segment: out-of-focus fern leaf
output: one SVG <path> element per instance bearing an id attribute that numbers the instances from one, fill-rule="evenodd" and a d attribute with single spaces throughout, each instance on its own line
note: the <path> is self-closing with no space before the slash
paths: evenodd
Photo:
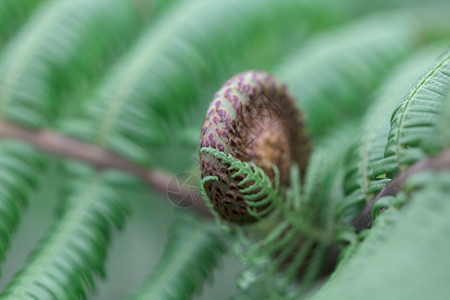
<path id="1" fill-rule="evenodd" d="M 98 173 L 86 166 L 70 162 L 66 167 L 67 184 L 64 194 L 64 202 L 57 220 L 29 258 L 25 267 L 18 273 L 0 296 L 0 299 L 52 299 L 56 300 L 65 299 L 86 299 L 89 292 L 95 289 L 97 276 L 105 276 L 104 266 L 107 254 L 107 248 L 114 227 L 121 228 L 128 210 L 127 202 L 121 196 L 121 189 L 126 187 L 130 181 L 128 175 L 115 172 Z"/>
<path id="2" fill-rule="evenodd" d="M 319 293 L 312 299 L 370 299 L 447 299 L 450 292 L 448 281 L 450 274 L 450 264 L 447 258 L 450 242 L 447 237 L 450 230 L 449 216 L 450 212 L 450 172 L 438 174 L 419 174 L 420 178 L 411 178 L 407 194 L 401 192 L 397 197 L 398 201 L 408 201 L 399 211 L 396 207 L 391 207 L 379 215 L 370 230 L 362 233 L 364 238 L 351 257 L 342 265 Z"/>
<path id="3" fill-rule="evenodd" d="M 410 165 L 428 156 L 425 142 L 429 136 L 434 135 L 441 105 L 445 98 L 448 90 L 450 89 L 450 52 L 447 52 L 436 66 L 418 82 L 418 84 L 412 89 L 404 100 L 395 110 L 391 119 L 391 127 L 385 151 L 385 157 L 374 171 L 377 175 L 386 174 L 386 176 L 392 178 L 398 171 L 402 171 Z"/>
<path id="4" fill-rule="evenodd" d="M 375 11 L 380 9 L 385 11 L 390 10 L 397 9 L 400 7 L 405 7 L 405 2 L 402 0 L 382 0 L 380 1 L 356 1 L 352 2 L 352 8 L 355 12 L 366 13 Z M 419 0 L 412 0 L 408 2 L 408 7 L 416 6 L 423 7 L 420 9 L 426 9 L 431 6 L 435 6 L 439 5 L 440 7 L 445 4 L 449 4 L 444 0 L 433 0 L 427 1 L 426 6 L 425 7 L 423 1 Z"/>
<path id="5" fill-rule="evenodd" d="M 45 0 L 25 0 L 21 1 L 9 0 L 2 0 L 0 3 L 0 52 L 4 44 L 8 39 L 16 30 L 22 23 L 30 14 L 34 9 L 37 6 Z"/>
<path id="6" fill-rule="evenodd" d="M 223 238 L 215 225 L 201 220 L 197 220 L 193 216 L 185 214 L 181 215 L 174 222 L 170 230 L 167 244 L 165 248 L 163 256 L 149 278 L 145 281 L 129 299 L 138 300 L 174 300 L 191 299 L 193 294 L 200 291 L 203 284 L 206 280 L 211 280 L 213 271 L 217 264 L 220 257 L 225 253 L 226 247 Z"/>
<path id="7" fill-rule="evenodd" d="M 374 174 L 374 169 L 384 157 L 384 153 L 390 129 L 390 118 L 395 108 L 402 100 L 406 91 L 410 90 L 421 76 L 434 64 L 436 60 L 442 52 L 441 46 L 432 46 L 421 50 L 399 66 L 389 75 L 378 92 L 373 103 L 367 110 L 362 126 L 361 138 L 359 138 L 346 159 L 346 176 L 344 184 L 345 193 L 347 198 L 338 209 L 337 213 L 341 215 L 345 219 L 350 219 L 387 184 L 391 180 L 388 178 L 383 178 L 377 179 L 377 174 Z"/>
<path id="8" fill-rule="evenodd" d="M 437 142 L 440 151 L 444 148 L 450 147 L 450 131 L 448 130 L 450 127 L 450 89 L 448 89 L 446 97 L 442 105 L 442 108 L 440 113 L 439 120 L 437 126 L 436 135 L 431 137 L 438 141 Z"/>
<path id="9" fill-rule="evenodd" d="M 70 84 L 80 84 L 80 80 L 100 73 L 106 62 L 119 52 L 109 49 L 124 46 L 140 22 L 130 3 L 123 2 L 119 3 L 108 1 L 50 1 L 41 7 L 13 41 L 9 44 L 0 60 L 0 102 L 4 116 L 29 125 L 41 126 L 56 116 L 55 112 L 60 104 L 63 91 L 70 91 Z M 41 174 L 36 166 L 37 160 L 43 165 L 46 160 L 32 150 L 24 146 L 18 148 L 16 154 L 10 147 L 5 149 L 4 175 L 8 169 L 8 177 L 4 177 L 2 204 L 9 211 L 14 208 L 14 218 L 5 214 L 4 223 L 9 228 L 1 244 L 2 258 L 9 243 L 9 236 L 14 230 L 20 220 L 21 210 L 29 189 L 22 180 L 36 180 Z M 25 172 L 17 175 L 17 188 L 5 183 L 14 180 L 18 171 Z M 28 164 L 28 170 L 21 164 Z"/>
<path id="10" fill-rule="evenodd" d="M 201 101 L 200 97 L 210 83 L 219 84 L 234 72 L 253 67 L 264 67 L 277 60 L 283 45 L 283 41 L 288 33 L 305 31 L 306 21 L 311 21 L 309 13 L 324 7 L 320 4 L 312 4 L 307 1 L 281 1 L 251 0 L 247 1 L 193 0 L 174 6 L 160 21 L 152 25 L 136 45 L 115 67 L 115 71 L 109 74 L 82 114 L 62 124 L 62 130 L 66 133 L 98 144 L 143 164 L 148 164 L 148 147 L 166 141 L 172 133 L 163 131 L 170 124 L 182 120 L 188 109 Z"/>
<path id="11" fill-rule="evenodd" d="M 229 299 L 232 300 L 253 300 L 257 299 L 272 300 L 287 300 L 286 295 L 280 295 L 275 289 L 274 291 L 273 282 L 269 281 L 259 284 L 255 284 L 255 285 L 243 291 L 241 291 Z"/>
<path id="12" fill-rule="evenodd" d="M 310 221 L 317 226 L 322 223 L 321 227 L 327 230 L 331 234 L 335 234 L 335 219 L 334 214 L 336 205 L 342 200 L 343 190 L 342 190 L 344 158 L 347 152 L 352 146 L 355 136 L 358 136 L 360 129 L 354 122 L 348 122 L 338 127 L 321 141 L 316 145 L 312 159 L 308 168 L 304 186 L 305 202 L 301 210 Z"/>
<path id="13" fill-rule="evenodd" d="M 374 89 L 390 68 L 400 61 L 421 41 L 423 32 L 417 29 L 418 23 L 415 17 L 411 15 L 413 11 L 402 11 L 394 13 L 383 13 L 366 17 L 334 30 L 315 37 L 305 46 L 300 48 L 299 52 L 288 59 L 277 69 L 276 74 L 287 83 L 290 90 L 296 97 L 301 108 L 305 111 L 308 118 L 308 126 L 313 135 L 317 135 L 332 128 L 337 122 L 341 122 L 361 114 L 367 106 L 368 93 Z"/>
<path id="14" fill-rule="evenodd" d="M 86 84 L 86 80 L 96 79 L 107 63 L 117 56 L 135 34 L 139 24 L 139 18 L 130 1 L 112 0 L 77 0 L 57 1 L 53 0 L 42 5 L 29 21 L 6 47 L 0 59 L 0 116 L 28 126 L 39 127 L 47 125 L 57 113 L 64 102 L 62 100 L 64 93 L 71 90 L 75 86 L 79 88 Z"/>
<path id="15" fill-rule="evenodd" d="M 14 232 L 21 218 L 23 208 L 27 203 L 30 192 L 37 182 L 43 167 L 43 157 L 26 145 L 18 142 L 2 141 L 0 145 L 0 239 L 0 262 L 4 259 L 6 252 L 9 247 L 12 233 Z"/>

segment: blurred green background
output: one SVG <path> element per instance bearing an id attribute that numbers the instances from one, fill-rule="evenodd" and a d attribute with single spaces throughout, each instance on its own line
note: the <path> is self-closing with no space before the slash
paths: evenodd
<path id="1" fill-rule="evenodd" d="M 398 102 L 447 47 L 450 33 L 449 2 L 442 0 L 422 1 L 382 0 L 378 1 L 288 0 L 53 0 L 0 0 L 0 118 L 32 130 L 52 130 L 111 151 L 145 168 L 160 168 L 173 173 L 190 172 L 199 177 L 197 161 L 201 124 L 210 101 L 223 82 L 236 73 L 251 69 L 267 70 L 285 82 L 308 119 L 308 129 L 314 141 L 319 144 L 342 123 L 363 124 L 367 109 L 397 71 L 396 66 L 405 66 L 410 58 L 423 59 L 406 83 L 394 93 Z M 132 210 L 121 231 L 112 230 L 112 243 L 108 253 L 106 281 L 100 281 L 92 299 L 123 299 L 139 286 L 160 260 L 167 240 L 167 232 L 174 218 L 176 208 L 168 202 L 166 196 L 149 189 L 142 184 L 134 182 L 122 197 Z M 55 213 L 67 197 L 62 192 L 63 186 L 74 179 L 62 171 L 67 160 L 45 156 L 45 171 L 33 173 L 32 177 L 38 182 L 37 189 L 26 183 L 20 186 L 27 198 L 18 216 L 4 232 L 3 248 L 9 248 L 2 269 L 0 289 L 4 288 L 24 265 L 27 257 L 62 215 Z M 195 299 L 228 299 L 237 293 L 236 280 L 243 267 L 229 250 L 215 271 L 213 283 L 205 285 L 203 294 Z M 350 135 L 361 136 L 359 124 Z M 342 187 L 339 195 L 345 197 Z"/>

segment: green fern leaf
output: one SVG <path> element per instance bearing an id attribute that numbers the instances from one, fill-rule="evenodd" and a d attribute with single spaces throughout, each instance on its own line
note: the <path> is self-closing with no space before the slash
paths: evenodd
<path id="1" fill-rule="evenodd" d="M 204 281 L 211 280 L 213 271 L 217 264 L 220 257 L 225 253 L 226 247 L 224 243 L 223 238 L 216 227 L 203 221 L 197 220 L 192 216 L 185 214 L 180 216 L 173 223 L 169 233 L 169 238 L 162 258 L 153 271 L 151 276 L 147 279 L 129 299 L 136 300 L 149 300 L 153 299 L 164 300 L 174 300 L 191 299 L 193 294 L 200 291 Z"/>
<path id="2" fill-rule="evenodd" d="M 412 164 L 428 156 L 426 146 L 423 142 L 427 140 L 428 136 L 434 135 L 441 105 L 445 98 L 450 85 L 450 54 L 448 51 L 436 66 L 423 78 L 418 83 L 411 91 L 400 105 L 394 112 L 391 119 L 391 127 L 385 151 L 385 158 L 382 162 L 382 171 L 378 170 L 378 173 L 384 172 L 388 177 L 392 177 L 398 172 L 403 170 Z"/>
<path id="3" fill-rule="evenodd" d="M 336 225 L 336 209 L 343 200 L 344 163 L 347 152 L 352 148 L 355 138 L 359 136 L 360 129 L 357 122 L 349 122 L 335 128 L 335 130 L 321 139 L 316 146 L 306 174 L 304 190 L 304 203 L 302 204 L 305 217 L 313 224 L 328 233 L 334 235 L 337 233 Z"/>
<path id="4" fill-rule="evenodd" d="M 65 193 L 65 199 L 57 220 L 38 245 L 29 258 L 25 266 L 13 279 L 0 296 L 0 299 L 87 299 L 89 292 L 95 289 L 97 276 L 105 276 L 104 266 L 107 254 L 107 247 L 111 238 L 111 233 L 114 227 L 121 228 L 128 210 L 126 202 L 121 197 L 121 186 L 117 186 L 117 173 L 111 172 L 100 174 L 83 165 L 73 163 L 68 165 L 64 176 L 68 178 Z M 127 175 L 122 175 L 124 182 L 129 182 Z"/>
<path id="5" fill-rule="evenodd" d="M 445 148 L 450 147 L 450 133 L 448 129 L 450 126 L 450 89 L 448 89 L 446 97 L 442 105 L 442 108 L 437 125 L 436 135 L 431 138 L 434 139 L 434 143 L 438 143 L 439 150 L 443 150 Z M 430 143 L 433 143 L 431 140 Z"/>
<path id="6" fill-rule="evenodd" d="M 133 36 L 140 22 L 130 2 L 126 1 L 108 0 L 91 1 L 85 0 L 69 0 L 65 1 L 49 1 L 39 8 L 32 17 L 7 46 L 0 58 L 0 116 L 31 127 L 40 127 L 48 125 L 61 109 L 65 101 L 61 101 L 65 93 L 83 85 L 83 81 L 96 79 L 99 73 L 104 70 L 107 62 L 116 57 Z"/>
<path id="7" fill-rule="evenodd" d="M 22 24 L 40 3 L 45 0 L 25 0 L 21 1 L 9 0 L 2 0 L 0 3 L 0 52 L 1 54 L 1 49 L 10 36 L 15 33 L 16 29 L 20 27 Z"/>
<path id="8" fill-rule="evenodd" d="M 275 73 L 280 78 L 285 82 L 308 117 L 308 125 L 312 135 L 319 135 L 329 130 L 336 124 L 360 115 L 366 109 L 368 95 L 393 66 L 404 58 L 420 41 L 422 36 L 415 28 L 416 19 L 403 10 L 397 13 L 383 13 L 368 16 L 321 35 L 314 37 L 281 65 Z"/>
<path id="9" fill-rule="evenodd" d="M 21 219 L 23 209 L 27 204 L 30 193 L 36 184 L 44 166 L 44 158 L 26 145 L 18 142 L 11 142 L 3 141 L 0 145 L 0 180 L 1 184 L 0 191 L 0 262 L 5 258 L 6 252 L 9 247 L 12 236 Z"/>
<path id="10" fill-rule="evenodd" d="M 337 210 L 342 217 L 349 220 L 355 217 L 356 213 L 382 189 L 390 180 L 389 178 L 383 178 L 382 174 L 375 172 L 375 169 L 380 170 L 380 164 L 384 157 L 384 153 L 390 129 L 390 117 L 394 109 L 400 103 L 404 96 L 405 91 L 410 90 L 419 77 L 428 70 L 442 51 L 442 47 L 430 46 L 409 57 L 405 62 L 399 65 L 387 78 L 378 92 L 373 103 L 367 110 L 362 126 L 361 136 L 356 142 L 355 148 L 353 147 L 346 160 L 346 176 L 344 184 L 346 199 Z"/>
<path id="11" fill-rule="evenodd" d="M 377 217 L 371 229 L 363 233 L 363 240 L 329 281 L 313 299 L 356 299 L 360 298 L 369 299 L 446 299 L 450 292 L 448 281 L 450 268 L 447 257 L 450 244 L 446 237 L 450 229 L 450 224 L 448 216 L 450 212 L 450 202 L 448 198 L 450 191 L 450 174 L 446 172 L 439 174 L 418 174 L 416 178 L 412 177 L 405 187 L 407 193 L 398 194 L 397 199 L 401 201 L 407 200 L 406 204 L 400 209 L 391 207 Z"/>

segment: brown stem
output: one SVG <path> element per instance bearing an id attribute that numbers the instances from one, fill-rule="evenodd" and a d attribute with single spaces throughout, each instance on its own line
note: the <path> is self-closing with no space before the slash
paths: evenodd
<path id="1" fill-rule="evenodd" d="M 405 181 L 413 175 L 422 171 L 431 170 L 439 171 L 450 168 L 450 149 L 446 149 L 436 156 L 419 162 L 415 164 L 395 178 L 382 190 L 378 193 L 376 197 L 370 201 L 353 221 L 352 224 L 358 232 L 371 226 L 373 221 L 371 214 L 372 209 L 375 203 L 381 198 L 388 196 L 395 196 L 402 188 Z"/>
<path id="2" fill-rule="evenodd" d="M 0 120 L 0 138 L 10 138 L 22 140 L 27 142 L 39 150 L 60 156 L 72 158 L 89 163 L 99 169 L 119 169 L 133 174 L 139 177 L 149 186 L 155 190 L 165 195 L 170 191 L 177 191 L 170 194 L 171 199 L 180 201 L 188 199 L 194 200 L 195 205 L 191 207 L 195 211 L 206 217 L 211 217 L 209 210 L 201 199 L 198 190 L 194 190 L 185 185 L 178 185 L 176 181 L 170 180 L 174 177 L 163 170 L 155 169 L 149 170 L 97 146 L 74 139 L 49 130 L 36 131 L 24 128 L 20 126 L 4 120 Z"/>

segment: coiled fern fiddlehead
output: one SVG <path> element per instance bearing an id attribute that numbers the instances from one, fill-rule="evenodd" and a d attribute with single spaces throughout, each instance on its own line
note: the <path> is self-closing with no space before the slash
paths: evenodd
<path id="1" fill-rule="evenodd" d="M 311 153 L 311 140 L 307 133 L 304 120 L 284 85 L 265 72 L 249 71 L 235 76 L 225 83 L 215 96 L 208 110 L 202 130 L 200 157 L 202 176 L 202 183 L 205 199 L 220 223 L 227 225 L 235 234 L 235 241 L 233 249 L 236 255 L 247 267 L 238 281 L 238 285 L 244 289 L 263 286 L 268 293 L 289 297 L 301 292 L 310 285 L 312 281 L 322 274 L 333 238 L 329 231 L 308 217 L 306 211 L 311 208 L 305 200 L 309 197 L 299 188 L 304 180 Z M 257 221 L 261 221 L 253 226 L 248 226 Z M 297 285 L 298 279 L 302 281 Z"/>
<path id="2" fill-rule="evenodd" d="M 278 186 L 278 182 L 283 186 L 289 186 L 289 171 L 292 164 L 297 164 L 304 175 L 311 149 L 311 142 L 306 132 L 303 118 L 284 85 L 265 72 L 248 71 L 237 75 L 228 80 L 216 94 L 207 112 L 202 130 L 200 158 L 204 190 L 218 216 L 225 221 L 241 224 L 251 223 L 270 211 L 268 198 L 274 196 L 264 192 L 264 185 L 270 184 Z M 243 162 L 240 166 L 232 160 Z"/>

